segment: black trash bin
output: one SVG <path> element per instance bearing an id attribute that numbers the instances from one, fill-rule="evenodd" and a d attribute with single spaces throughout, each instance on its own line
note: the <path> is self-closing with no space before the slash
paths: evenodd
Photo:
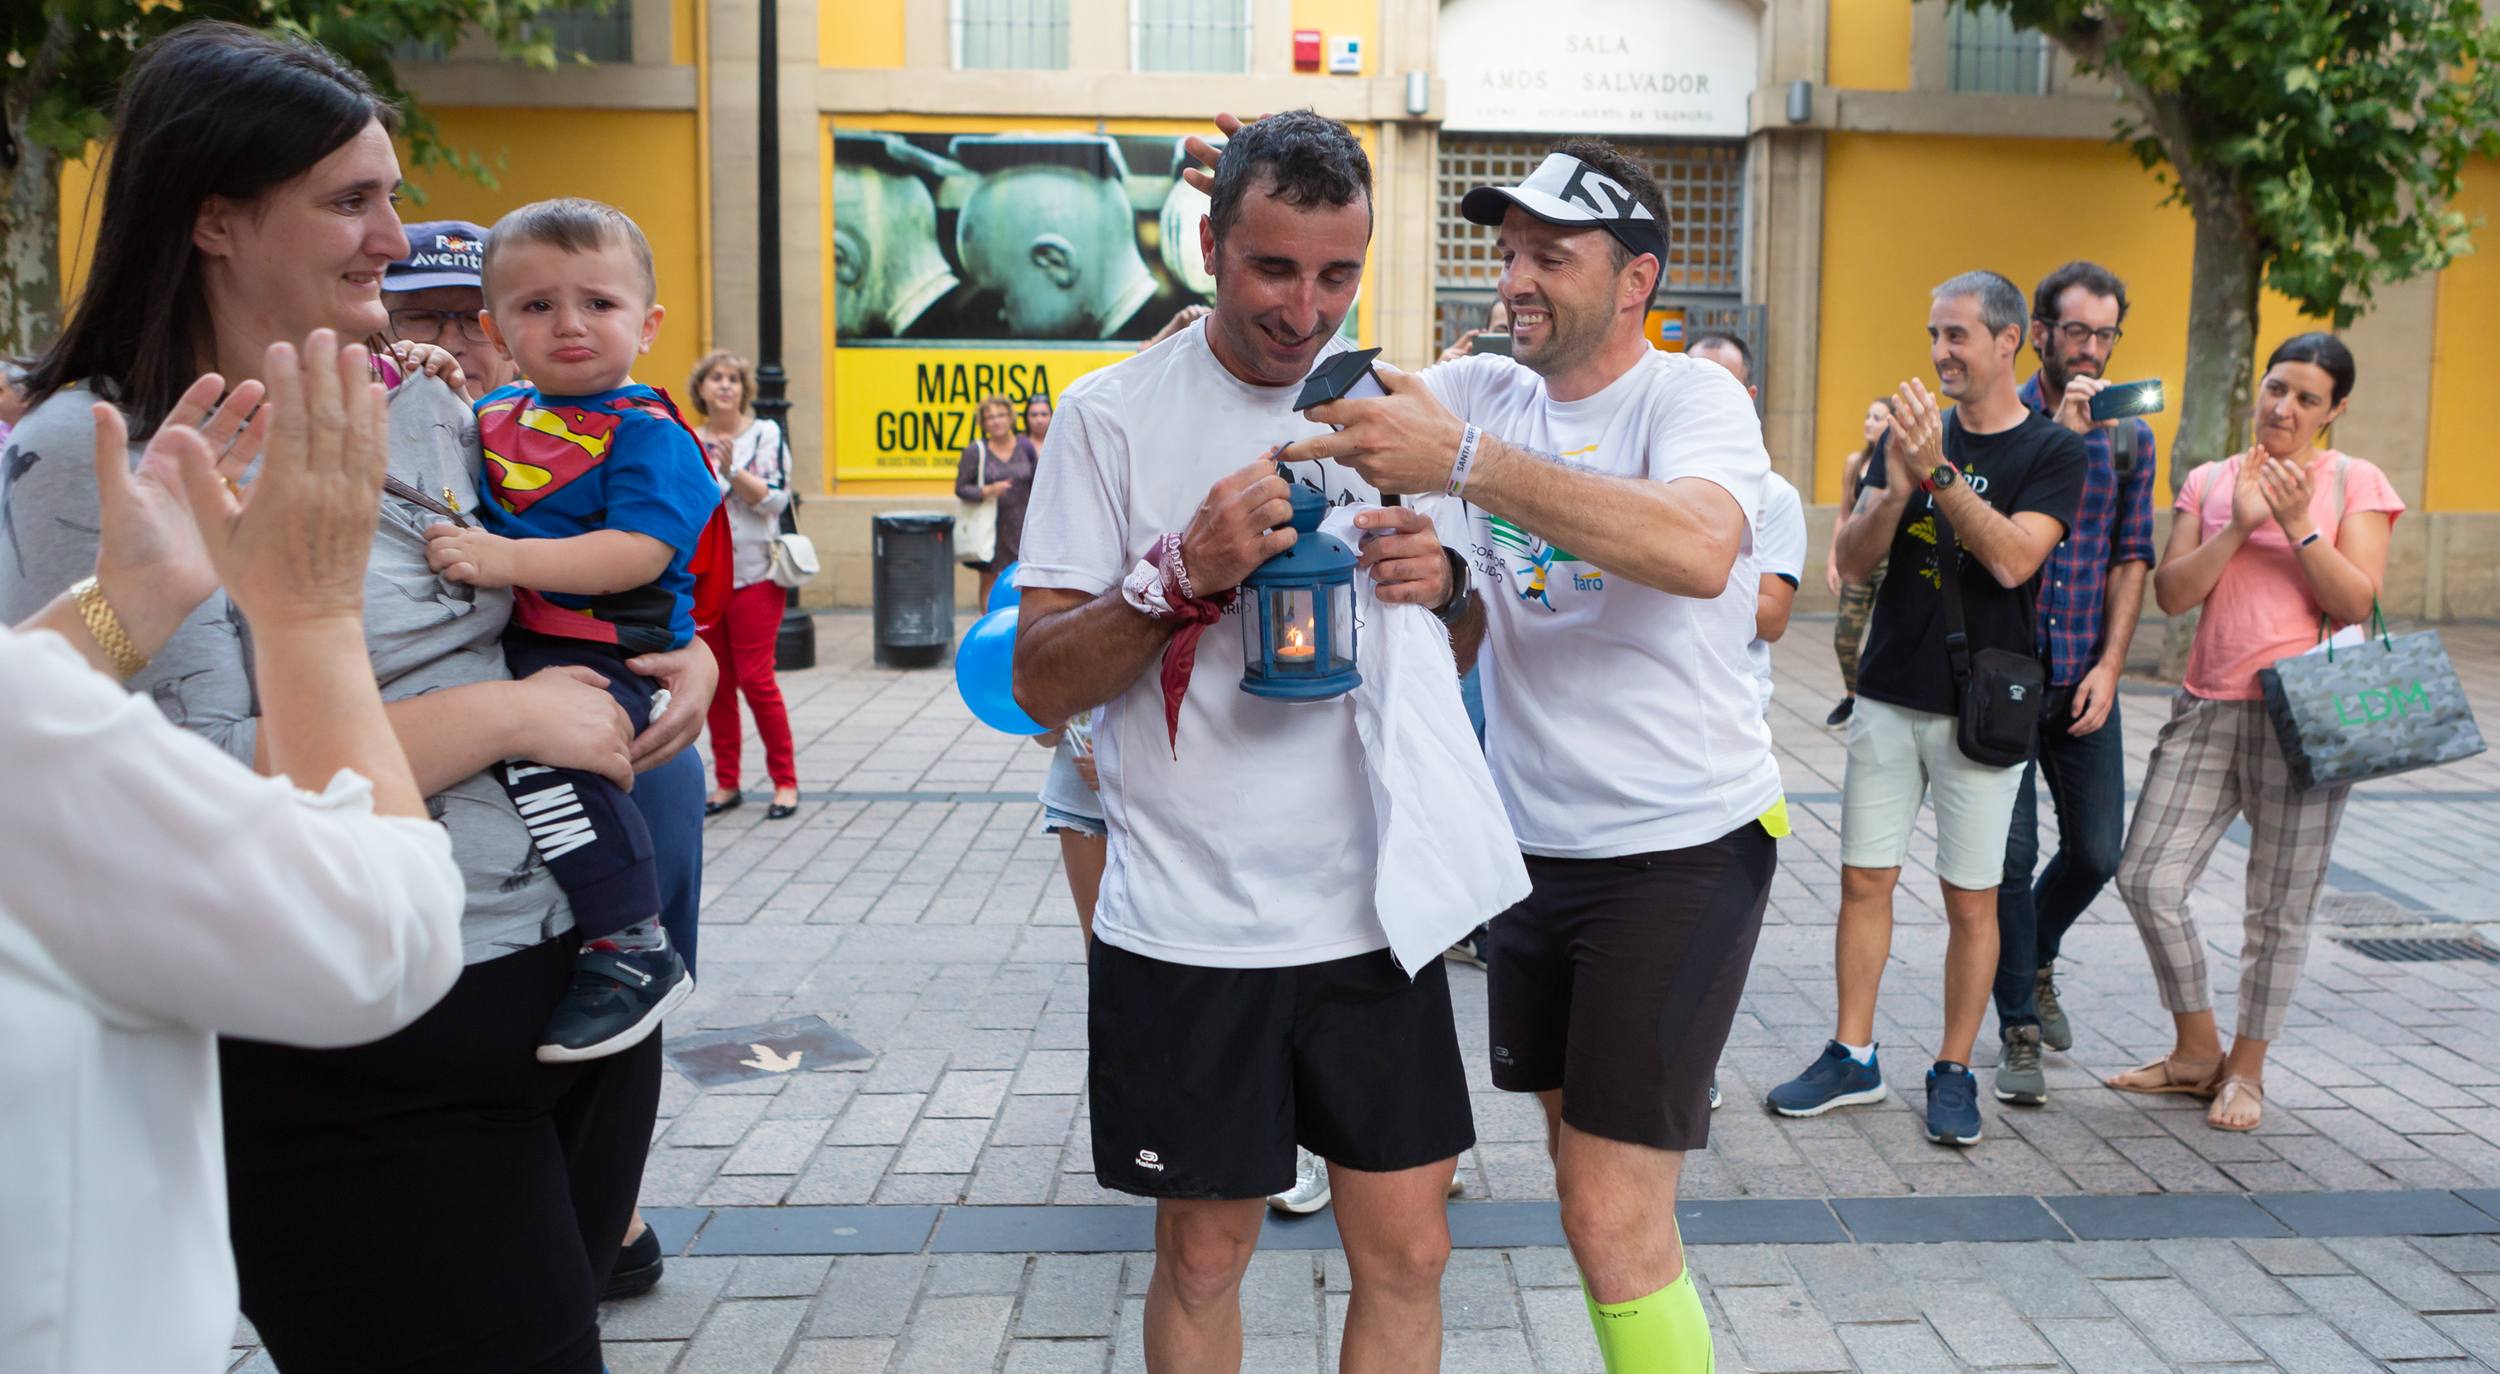
<path id="1" fill-rule="evenodd" d="M 872 531 L 872 589 L 876 664 L 900 667 L 924 667 L 944 661 L 953 638 L 954 516 L 936 512 L 899 512 L 874 516 Z"/>

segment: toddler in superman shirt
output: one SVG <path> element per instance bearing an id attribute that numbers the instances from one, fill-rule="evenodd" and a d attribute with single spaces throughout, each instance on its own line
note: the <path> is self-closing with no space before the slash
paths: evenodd
<path id="1" fill-rule="evenodd" d="M 428 563 L 448 582 L 515 589 L 513 620 L 503 639 L 509 668 L 517 678 L 554 665 L 593 669 L 641 732 L 653 714 L 655 684 L 625 666 L 635 656 L 683 647 L 694 635 L 698 568 L 712 551 L 700 547 L 717 514 L 721 490 L 700 444 L 663 391 L 631 380 L 632 362 L 649 347 L 662 318 L 648 244 L 629 216 L 596 201 L 561 199 L 529 204 L 505 216 L 490 229 L 482 264 L 486 331 L 526 379 L 486 395 L 476 406 L 484 465 L 480 525 L 438 524 L 428 530 Z M 642 1041 L 694 988 L 691 974 L 659 925 L 660 899 L 649 828 L 623 789 L 595 774 L 512 760 L 495 768 L 572 907 L 582 942 L 570 986 L 549 1021 L 536 1057 L 557 1064 L 616 1054 Z"/>

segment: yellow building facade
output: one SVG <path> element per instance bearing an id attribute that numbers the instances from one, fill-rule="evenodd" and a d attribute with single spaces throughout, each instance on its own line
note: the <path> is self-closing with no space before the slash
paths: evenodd
<path id="1" fill-rule="evenodd" d="M 1923 332 L 1928 289 L 1952 273 L 1985 266 L 2028 284 L 2071 257 L 2099 260 L 2128 280 L 2133 304 L 2112 375 L 2177 378 L 2183 372 L 2191 222 L 2110 135 L 2123 106 L 2033 37 L 1948 11 L 1932 0 L 866 0 L 777 0 L 779 108 L 757 109 L 761 0 L 619 0 L 581 44 L 596 60 L 525 73 L 463 48 L 402 69 L 448 137 L 496 165 L 496 187 L 428 174 L 412 216 L 487 220 L 528 198 L 579 193 L 618 202 L 649 232 L 669 315 L 647 377 L 676 389 L 707 348 L 756 349 L 759 115 L 777 121 L 783 345 L 808 530 L 828 557 L 811 603 L 864 604 L 871 514 L 952 505 L 951 473 L 981 394 L 1057 393 L 1206 291 L 1174 149 L 1213 112 L 1310 107 L 1353 126 L 1375 162 L 1375 238 L 1352 334 L 1406 367 L 1427 364 L 1491 299 L 1490 235 L 1456 220 L 1455 196 L 1468 185 L 1522 174 L 1553 137 L 1588 131 L 1629 143 L 1667 187 L 1678 245 L 1654 318 L 1665 347 L 1694 327 L 1734 327 L 1757 345 L 1770 453 L 1813 505 L 1817 560 L 1866 401 L 1910 377 L 1931 378 Z M 2351 330 L 2361 382 L 2336 444 L 2384 466 L 2407 502 L 2387 597 L 2392 612 L 2436 616 L 2500 616 L 2500 477 L 2472 402 L 2496 358 L 2483 323 L 2500 315 L 2500 252 L 2389 290 Z M 2476 166 L 2459 209 L 2500 220 L 2500 167 Z M 2307 323 L 2270 298 L 2259 351 Z M 1058 285 L 1040 305 L 1017 282 L 1036 268 Z M 1828 605 L 1819 577 L 1807 578 L 1806 606 Z M 2154 417 L 2167 467 L 2170 428 Z"/>

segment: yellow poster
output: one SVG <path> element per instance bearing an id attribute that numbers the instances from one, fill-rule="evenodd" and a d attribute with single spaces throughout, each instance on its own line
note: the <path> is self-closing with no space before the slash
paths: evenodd
<path id="1" fill-rule="evenodd" d="M 979 436 L 975 410 L 984 396 L 1006 396 L 1021 417 L 1026 398 L 1037 393 L 1056 399 L 1077 376 L 1132 355 L 1133 348 L 1113 344 L 1112 349 L 840 348 L 834 353 L 834 449 L 837 480 L 954 478 L 961 453 Z"/>
<path id="2" fill-rule="evenodd" d="M 835 481 L 952 480 L 961 454 L 978 436 L 977 403 L 995 393 L 1018 407 L 1034 393 L 1057 398 L 1076 377 L 1126 357 L 1185 307 L 1211 304 L 1214 286 L 1198 232 L 1208 201 L 1182 178 L 1185 136 L 1205 130 L 1194 120 L 995 119 L 897 114 L 826 128 L 822 154 L 828 209 L 823 263 L 833 307 L 827 316 L 829 468 Z M 1369 326 L 1372 306 L 1365 297 L 1350 324 Z M 1375 139 L 1368 126 L 1356 130 L 1368 147 Z"/>

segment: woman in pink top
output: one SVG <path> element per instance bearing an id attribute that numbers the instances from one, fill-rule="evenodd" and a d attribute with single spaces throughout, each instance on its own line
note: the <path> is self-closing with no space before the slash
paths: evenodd
<path id="1" fill-rule="evenodd" d="M 2208 1125 L 2233 1132 L 2255 1129 L 2263 1113 L 2261 1078 L 2267 1048 L 2284 1023 L 2308 948 L 2312 915 L 2349 787 L 2297 790 L 2262 702 L 2259 670 L 2316 646 L 2324 619 L 2343 626 L 2368 620 L 2383 584 L 2392 524 L 2404 505 L 2374 464 L 2317 446 L 2316 439 L 2345 409 L 2356 375 L 2351 353 L 2333 334 L 2309 333 L 2285 341 L 2269 358 L 2256 406 L 2257 444 L 2248 453 L 2196 469 L 2177 498 L 2169 548 L 2153 580 L 2156 601 L 2168 615 L 2202 607 L 2185 683 L 2155 748 L 2116 880 L 2143 937 L 2177 1039 L 2169 1056 L 2108 1080 L 2123 1091 L 2211 1096 Z M 2244 816 L 2251 832 L 2236 1036 L 2226 1056 L 2219 1040 L 2202 940 L 2188 911 L 2189 894 L 2231 821 Z"/>

